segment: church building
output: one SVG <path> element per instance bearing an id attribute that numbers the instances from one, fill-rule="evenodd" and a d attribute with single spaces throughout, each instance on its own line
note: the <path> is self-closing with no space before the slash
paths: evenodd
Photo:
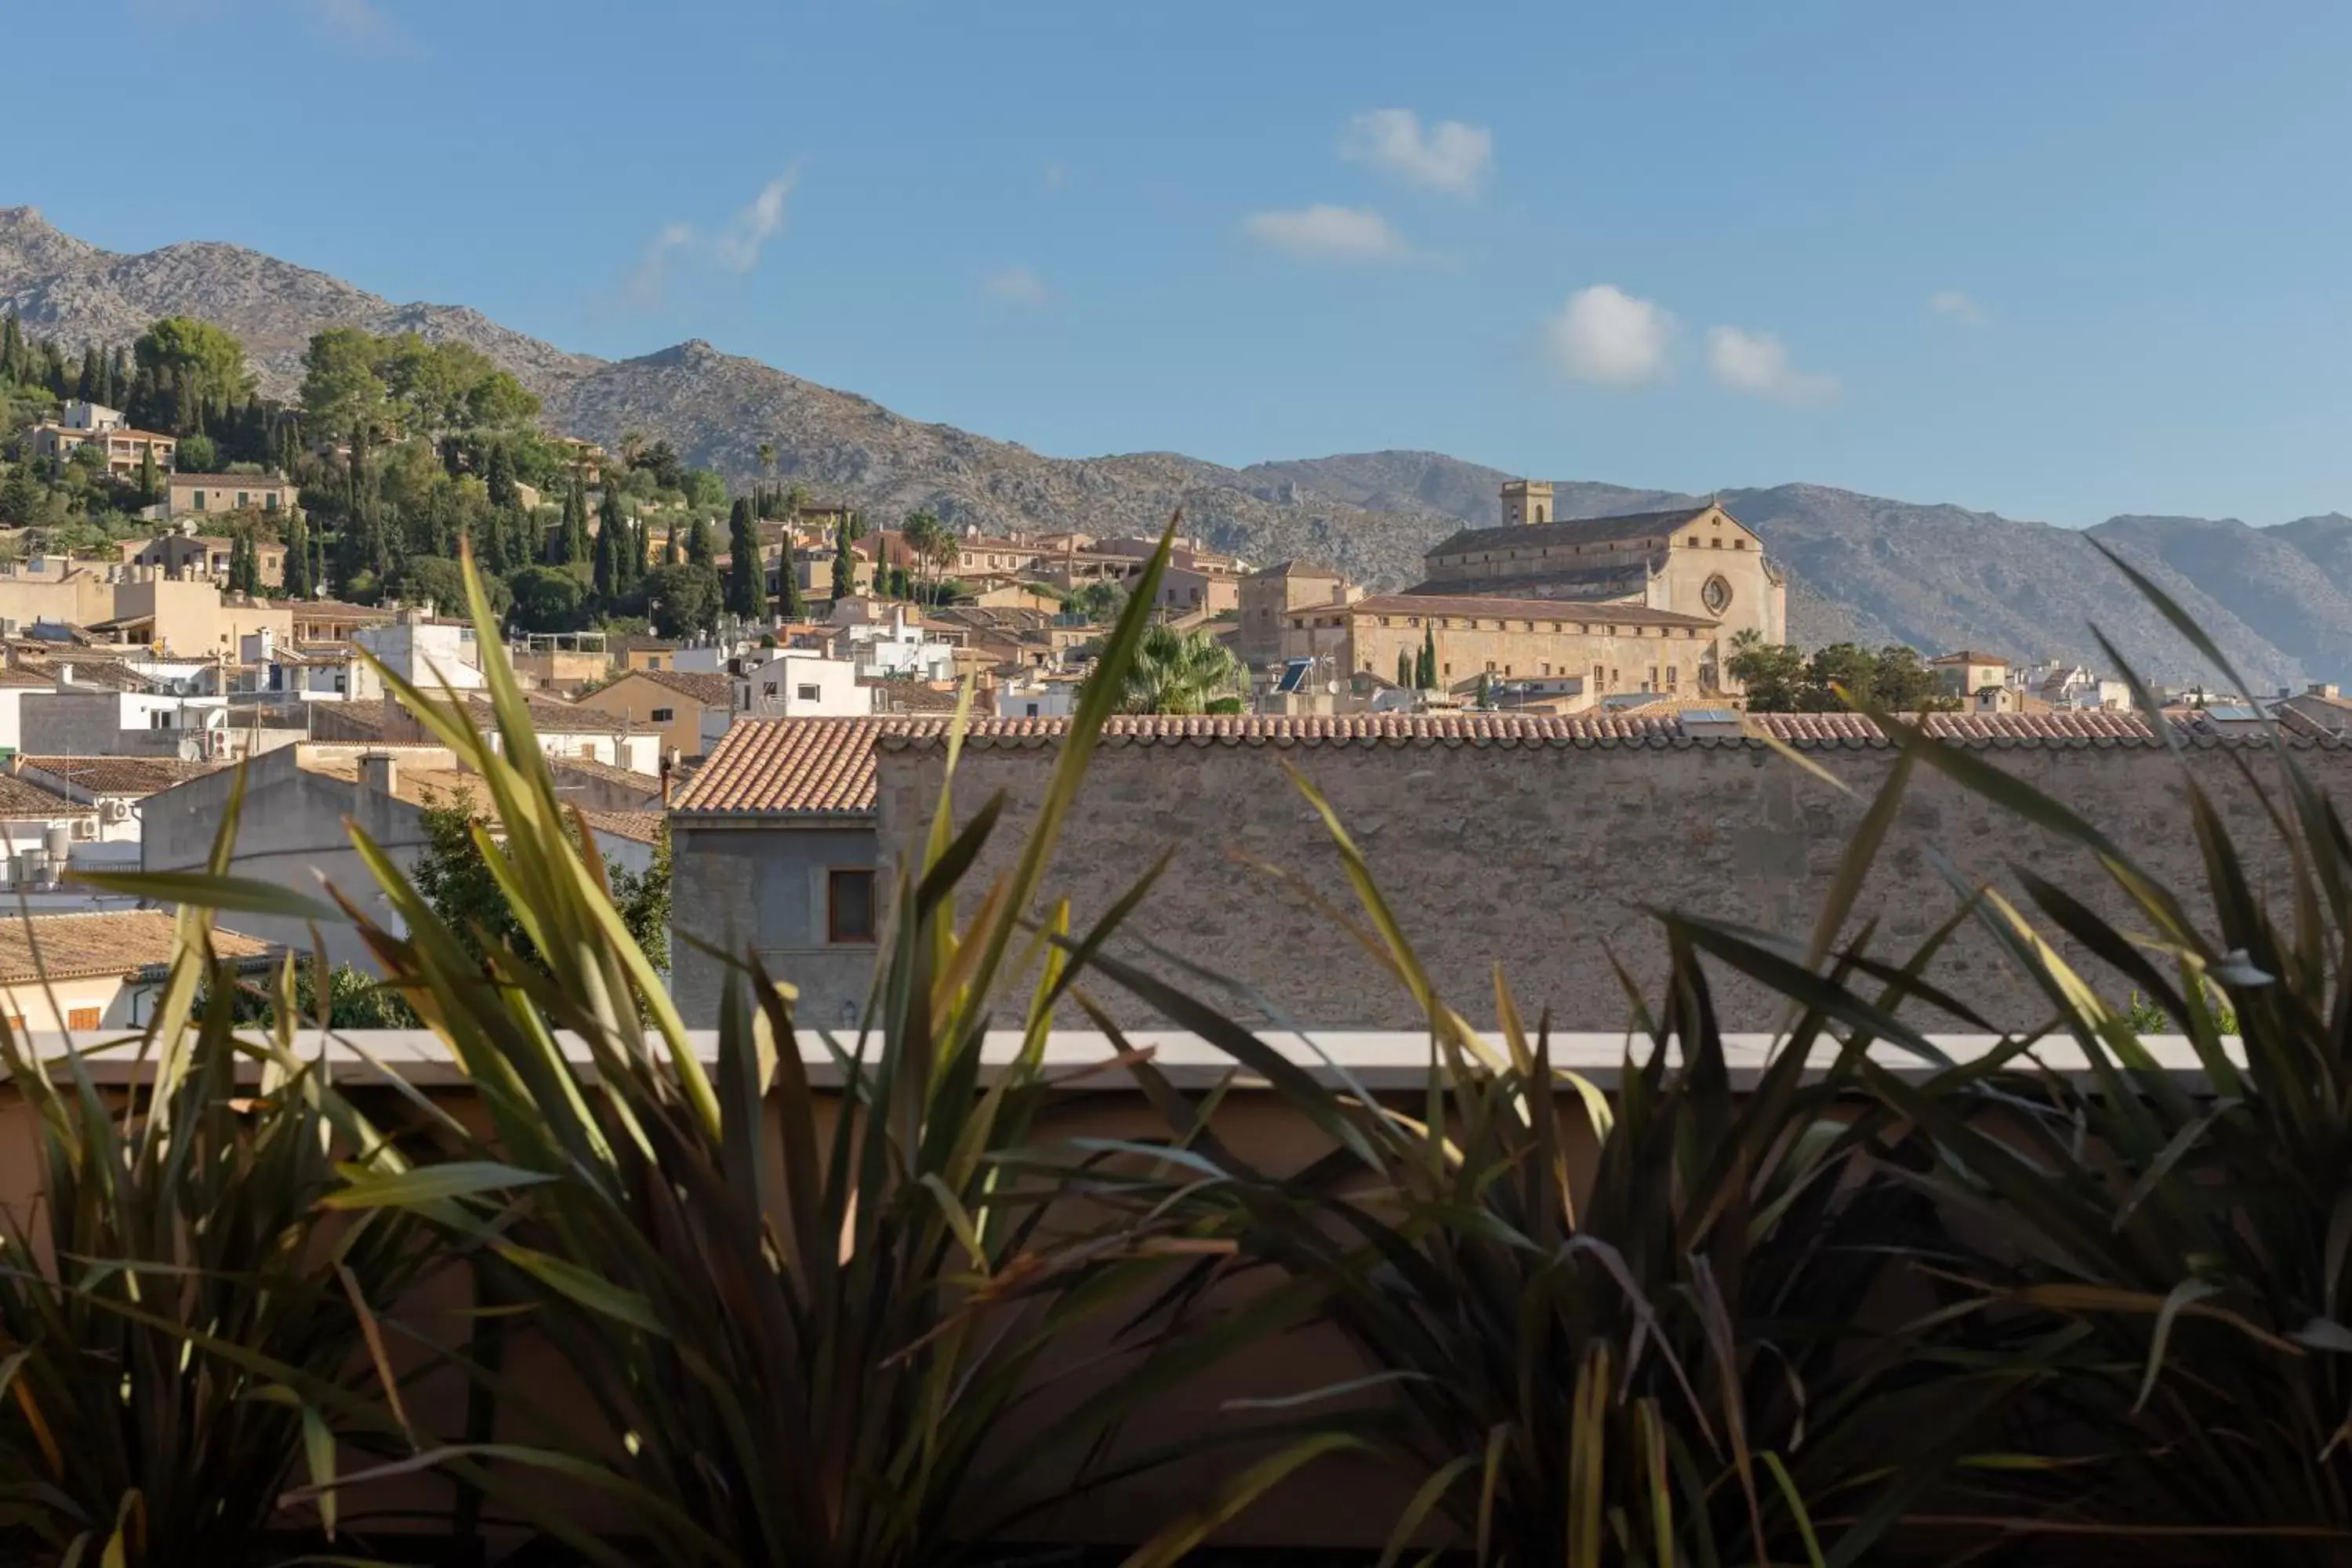
<path id="1" fill-rule="evenodd" d="M 1752 631 L 1767 643 L 1786 642 L 1786 579 L 1766 558 L 1759 538 L 1715 502 L 1629 516 L 1556 520 L 1549 482 L 1513 479 L 1502 490 L 1503 526 L 1458 531 L 1426 552 L 1423 581 L 1402 593 L 1292 610 L 1284 645 L 1290 655 L 1328 657 L 1336 668 L 1388 680 L 1412 668 L 1423 646 L 1434 645 L 1439 688 L 1462 694 L 1486 680 L 1524 692 L 1573 694 L 1589 703 L 1616 694 L 1724 695 L 1736 689 L 1723 670 L 1739 634 Z"/>

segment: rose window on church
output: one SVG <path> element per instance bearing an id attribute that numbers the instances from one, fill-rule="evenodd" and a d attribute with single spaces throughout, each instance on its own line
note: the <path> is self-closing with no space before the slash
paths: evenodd
<path id="1" fill-rule="evenodd" d="M 1709 578 L 1702 589 L 1702 601 L 1711 614 L 1720 616 L 1728 606 L 1733 596 L 1731 587 L 1725 578 L 1718 574 Z"/>

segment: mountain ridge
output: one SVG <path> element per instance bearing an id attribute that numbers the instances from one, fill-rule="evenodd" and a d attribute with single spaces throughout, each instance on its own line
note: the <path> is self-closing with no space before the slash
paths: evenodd
<path id="1" fill-rule="evenodd" d="M 611 446 L 626 431 L 670 441 L 687 460 L 743 481 L 761 474 L 760 444 L 776 445 L 776 475 L 888 518 L 924 506 L 958 526 L 1155 532 L 1180 505 L 1189 531 L 1257 560 L 1307 557 L 1377 587 L 1415 580 L 1421 551 L 1461 527 L 1496 524 L 1503 471 L 1429 451 L 1395 450 L 1260 462 L 1235 468 L 1163 450 L 1059 458 L 948 425 L 910 419 L 869 398 L 808 381 L 696 339 L 622 361 L 574 353 L 512 330 L 467 307 L 390 300 L 332 276 L 226 242 L 194 240 L 139 254 L 112 253 L 54 228 L 32 207 L 0 208 L 0 309 L 17 309 L 31 331 L 74 346 L 126 342 L 156 316 L 181 312 L 216 321 L 241 338 L 266 392 L 291 396 L 310 334 L 337 324 L 467 342 L 497 360 L 541 395 L 552 426 Z M 1922 505 L 1805 482 L 1716 491 L 1790 573 L 1791 637 L 1809 645 L 1844 639 L 1940 647 L 1988 645 L 2021 658 L 2062 658 L 2104 666 L 2092 623 L 2151 679 L 2180 680 L 2209 675 L 2193 651 L 2097 552 L 2095 541 L 2123 553 L 2195 615 L 2256 689 L 2352 676 L 2352 519 L 2334 512 L 2258 529 L 2235 520 L 2117 517 L 2082 531 L 1940 503 Z M 1583 480 L 1555 480 L 1557 515 L 1587 516 L 1673 506 L 1696 496 Z"/>

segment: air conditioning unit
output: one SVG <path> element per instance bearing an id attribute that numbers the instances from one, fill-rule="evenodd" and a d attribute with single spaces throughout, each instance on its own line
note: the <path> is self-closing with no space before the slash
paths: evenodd
<path id="1" fill-rule="evenodd" d="M 87 816 L 72 818 L 71 834 L 75 839 L 90 840 L 97 837 L 98 826 L 95 820 Z"/>
<path id="2" fill-rule="evenodd" d="M 100 803 L 100 815 L 102 820 L 110 824 L 119 824 L 128 820 L 131 815 L 131 806 L 129 801 L 117 797 L 110 797 Z"/>

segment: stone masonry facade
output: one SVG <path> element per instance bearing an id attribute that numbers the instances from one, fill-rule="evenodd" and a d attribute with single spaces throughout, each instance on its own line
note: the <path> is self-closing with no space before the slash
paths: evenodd
<path id="1" fill-rule="evenodd" d="M 1443 995 L 1475 1023 L 1492 1023 L 1496 963 L 1529 1022 L 1547 1011 L 1560 1030 L 1617 1030 L 1630 1016 L 1612 952 L 1655 1003 L 1666 955 L 1654 906 L 1804 937 L 1894 754 L 1883 741 L 1828 738 L 1805 752 L 1855 793 L 1843 794 L 1752 737 L 1559 743 L 1374 742 L 1279 744 L 1200 736 L 1103 745 L 1068 822 L 1045 891 L 1069 897 L 1081 931 L 1170 846 L 1175 858 L 1129 929 L 1235 984 L 1225 1003 L 1245 1014 L 1314 1027 L 1412 1027 L 1420 1022 L 1409 997 L 1308 895 L 1355 914 L 1336 850 L 1285 763 L 1323 793 L 1353 836 Z M 2080 811 L 2186 895 L 2201 880 L 2183 772 L 2207 788 L 2273 889 L 2284 885 L 2284 857 L 2225 741 L 2192 740 L 2178 763 L 2151 740 L 1978 742 L 1975 752 Z M 1879 922 L 1874 952 L 1903 956 L 1958 907 L 1945 863 L 1968 885 L 2015 886 L 2010 868 L 2024 863 L 2113 916 L 2122 903 L 2095 865 L 2000 808 L 1920 767 L 1856 911 Z M 982 880 L 1011 867 L 1051 775 L 1058 742 L 1035 735 L 968 741 L 955 793 L 965 815 L 1002 789 L 1009 809 L 976 871 Z M 943 774 L 937 740 L 886 740 L 877 752 L 877 849 L 887 864 L 922 831 Z M 1982 930 L 1969 926 L 1947 948 L 1933 973 L 1954 994 L 2006 1027 L 2034 1025 L 2044 1009 Z M 1758 988 L 1718 972 L 1717 1000 L 1729 1028 L 1771 1028 L 1781 1006 Z M 2333 794 L 2352 787 L 2352 748 L 2299 748 L 2299 762 Z M 1100 980 L 1088 989 L 1125 1021 L 1153 1022 L 1149 1011 Z M 2275 777 L 2259 746 L 2250 760 L 2256 778 Z"/>

